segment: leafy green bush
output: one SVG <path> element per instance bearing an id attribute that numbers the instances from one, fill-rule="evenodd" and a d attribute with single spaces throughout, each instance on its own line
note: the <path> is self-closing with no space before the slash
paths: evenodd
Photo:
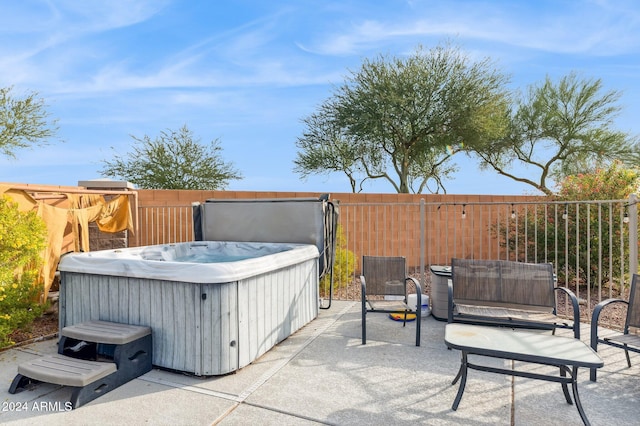
<path id="1" fill-rule="evenodd" d="M 39 272 L 43 262 L 42 253 L 45 247 L 46 235 L 46 227 L 42 220 L 33 212 L 20 212 L 16 203 L 12 202 L 6 195 L 0 198 L 0 348 L 14 344 L 10 341 L 9 334 L 15 330 L 29 324 L 43 312 L 44 306 L 39 303 L 38 297 L 42 290 L 36 285 Z"/>
<path id="2" fill-rule="evenodd" d="M 356 257 L 354 253 L 347 249 L 347 245 L 346 238 L 340 225 L 339 227 L 338 225 L 336 237 L 336 245 L 333 275 L 334 289 L 337 288 L 346 287 L 351 281 L 356 269 Z M 320 291 L 322 297 L 328 295 L 330 283 L 330 277 L 328 273 L 321 279 L 320 286 Z"/>
<path id="3" fill-rule="evenodd" d="M 604 281 L 609 274 L 619 271 L 623 262 L 623 251 L 619 244 L 621 240 L 628 241 L 628 227 L 623 225 L 623 216 L 626 212 L 626 206 L 618 204 L 613 204 L 609 206 L 604 205 L 599 213 L 594 207 L 590 216 L 585 213 L 584 208 L 580 215 L 575 213 L 575 205 L 567 205 L 566 210 L 568 234 L 566 240 L 568 247 L 567 269 L 574 272 L 578 264 L 580 276 L 589 275 L 592 285 L 597 285 L 600 275 Z M 600 168 L 591 173 L 580 174 L 569 176 L 560 183 L 558 198 L 564 201 L 608 200 L 620 200 L 627 199 L 631 193 L 637 193 L 640 176 L 637 170 L 626 168 L 619 162 L 614 162 L 605 168 Z M 576 237 L 576 228 L 583 230 L 590 229 L 594 231 L 589 238 L 582 236 Z M 607 226 L 603 226 L 602 234 L 598 234 L 598 212 Z M 598 248 L 602 250 L 602 267 L 599 269 Z M 558 272 L 559 276 L 564 273 L 565 265 L 559 265 Z M 567 283 L 575 277 L 566 277 Z M 561 245 L 564 250 L 564 238 Z"/>
<path id="4" fill-rule="evenodd" d="M 604 168 L 598 169 L 593 172 L 569 176 L 559 184 L 559 192 L 550 200 L 568 203 L 551 206 L 540 205 L 527 209 L 525 214 L 517 222 L 513 220 L 506 224 L 502 223 L 492 227 L 492 232 L 500 237 L 503 246 L 508 247 L 510 253 L 519 253 L 518 261 L 535 261 L 536 253 L 540 253 L 546 248 L 549 259 L 559 261 L 555 266 L 560 283 L 568 284 L 575 281 L 578 276 L 582 279 L 588 278 L 592 286 L 597 286 L 600 280 L 607 280 L 608 275 L 619 271 L 624 260 L 620 241 L 628 241 L 628 227 L 623 226 L 623 215 L 626 211 L 625 205 L 621 203 L 604 204 L 590 208 L 585 204 L 578 205 L 574 202 L 601 200 L 626 200 L 631 193 L 637 193 L 640 173 L 636 170 L 623 167 L 621 163 L 615 162 Z M 527 245 L 525 250 L 517 250 L 516 244 L 522 248 L 523 241 Z M 604 226 L 598 227 L 601 219 Z M 530 257 L 525 259 L 525 252 Z"/>

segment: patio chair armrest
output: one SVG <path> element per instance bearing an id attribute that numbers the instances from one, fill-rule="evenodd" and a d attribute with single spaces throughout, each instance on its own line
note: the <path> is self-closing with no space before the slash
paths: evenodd
<path id="1" fill-rule="evenodd" d="M 597 350 L 598 338 L 598 326 L 599 318 L 601 313 L 604 308 L 615 303 L 620 303 L 624 304 L 628 306 L 628 301 L 616 298 L 611 298 L 600 302 L 596 306 L 592 314 L 591 325 L 591 345 L 592 349 Z"/>
<path id="2" fill-rule="evenodd" d="M 415 287 L 416 291 L 416 299 L 417 297 L 416 306 L 416 312 L 417 320 L 419 321 L 421 320 L 422 302 L 422 293 L 421 286 L 418 280 L 412 277 L 407 277 L 406 276 L 405 281 L 412 281 Z"/>
<path id="3" fill-rule="evenodd" d="M 566 287 L 555 287 L 554 290 L 557 291 L 561 291 L 565 293 L 569 298 L 571 302 L 572 306 L 573 314 L 573 322 L 574 336 L 576 339 L 580 339 L 580 317 L 579 304 L 578 299 L 573 291 Z"/>
<path id="4" fill-rule="evenodd" d="M 453 321 L 453 312 L 454 308 L 453 293 L 453 283 L 451 279 L 448 279 L 447 285 L 448 301 L 448 323 L 452 323 Z"/>
<path id="5" fill-rule="evenodd" d="M 421 288 L 421 286 L 418 280 L 412 277 L 406 277 L 405 281 L 412 281 L 416 289 L 416 293 L 417 293 L 419 298 L 422 293 Z"/>
<path id="6" fill-rule="evenodd" d="M 363 304 L 366 299 L 366 284 L 365 277 L 361 275 L 360 277 L 361 287 L 361 298 L 363 302 Z"/>
<path id="7" fill-rule="evenodd" d="M 598 343 L 600 342 L 598 335 L 598 328 L 599 318 L 601 313 L 604 308 L 615 303 L 620 303 L 624 304 L 629 305 L 629 302 L 618 298 L 611 298 L 600 302 L 596 305 L 592 314 L 591 322 L 590 339 L 590 345 L 593 350 L 597 352 Z M 590 380 L 594 382 L 596 381 L 596 370 L 591 368 L 590 373 Z M 629 331 L 626 326 L 626 320 L 625 322 L 625 332 Z"/>
<path id="8" fill-rule="evenodd" d="M 611 298 L 602 301 L 595 306 L 592 316 L 591 324 L 597 324 L 599 320 L 599 316 L 604 308 L 615 303 L 621 303 L 627 305 L 630 303 L 625 300 L 617 298 Z"/>

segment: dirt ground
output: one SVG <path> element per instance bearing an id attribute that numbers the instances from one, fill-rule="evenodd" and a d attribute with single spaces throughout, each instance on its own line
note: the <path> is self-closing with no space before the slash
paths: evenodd
<path id="1" fill-rule="evenodd" d="M 9 338 L 16 343 L 16 346 L 30 342 L 35 340 L 54 336 L 58 331 L 58 312 L 51 312 L 53 313 L 48 313 L 38 318 L 31 324 L 23 329 L 15 331 L 9 335 Z"/>

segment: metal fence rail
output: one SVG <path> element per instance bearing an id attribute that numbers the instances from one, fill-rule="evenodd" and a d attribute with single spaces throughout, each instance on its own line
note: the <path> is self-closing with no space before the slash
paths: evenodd
<path id="1" fill-rule="evenodd" d="M 379 203 L 340 203 L 339 233 L 343 235 L 342 245 L 338 250 L 347 250 L 354 255 L 344 259 L 355 259 L 355 264 L 345 266 L 350 273 L 351 283 L 356 282 L 359 275 L 359 260 L 364 255 L 405 256 L 411 273 L 420 277 L 423 283 L 428 282 L 429 265 L 448 265 L 453 257 L 485 259 L 498 259 L 553 263 L 559 285 L 566 285 L 573 289 L 591 311 L 593 303 L 623 293 L 630 280 L 630 274 L 638 271 L 637 198 L 633 194 L 628 200 L 615 200 L 562 202 L 546 201 L 509 202 Z M 137 240 L 139 245 L 147 245 L 193 241 L 192 206 L 139 207 L 140 228 Z"/>
<path id="2" fill-rule="evenodd" d="M 191 205 L 187 206 L 138 207 L 139 227 L 137 238 L 137 245 L 142 246 L 183 242 L 194 241 Z"/>

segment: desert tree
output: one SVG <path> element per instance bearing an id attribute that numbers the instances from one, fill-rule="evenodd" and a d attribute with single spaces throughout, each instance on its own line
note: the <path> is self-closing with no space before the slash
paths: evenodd
<path id="1" fill-rule="evenodd" d="M 637 138 L 614 128 L 614 120 L 620 111 L 619 101 L 621 93 L 617 91 L 605 90 L 600 79 L 581 78 L 575 73 L 571 73 L 554 82 L 549 76 L 541 83 L 529 86 L 525 96 L 521 96 L 511 108 L 509 130 L 503 138 L 489 140 L 484 144 L 468 147 L 481 161 L 481 167 L 494 170 L 499 174 L 529 185 L 543 193 L 549 195 L 553 194 L 553 182 L 580 172 L 589 172 L 617 160 L 629 165 L 637 165 L 640 151 Z"/>
<path id="2" fill-rule="evenodd" d="M 47 105 L 44 99 L 39 97 L 38 92 L 31 92 L 21 96 L 14 94 L 12 87 L 0 88 L 0 150 L 6 157 L 15 158 L 18 150 L 49 144 L 51 138 L 55 137 L 58 129 L 56 120 L 51 118 L 50 114 L 47 110 Z"/>
<path id="3" fill-rule="evenodd" d="M 296 142 L 298 150 L 294 170 L 304 178 L 312 174 L 344 173 L 348 178 L 353 191 L 359 191 L 366 180 L 383 179 L 390 183 L 396 192 L 403 193 L 428 191 L 433 192 L 445 191 L 444 181 L 457 170 L 450 157 L 465 146 L 470 146 L 500 137 L 506 129 L 508 94 L 504 87 L 508 78 L 498 71 L 489 58 L 473 62 L 459 47 L 447 44 L 437 46 L 427 51 L 420 47 L 408 57 L 390 57 L 383 55 L 371 60 L 365 59 L 359 70 L 350 74 L 345 83 L 335 89 L 332 95 L 321 104 L 315 112 L 302 120 L 306 128 Z"/>
<path id="4" fill-rule="evenodd" d="M 161 131 L 159 136 L 153 139 L 146 135 L 141 138 L 132 135 L 134 142 L 131 152 L 120 155 L 113 147 L 114 155 L 112 159 L 106 159 L 102 161 L 103 165 L 101 172 L 103 176 L 123 179 L 145 189 L 176 189 L 209 190 L 225 189 L 229 181 L 242 178 L 241 174 L 234 168 L 232 163 L 224 161 L 221 154 L 222 150 L 219 140 L 215 139 L 207 145 L 201 143 L 199 139 L 194 136 L 193 132 L 185 125 L 176 131 L 172 130 Z"/>

